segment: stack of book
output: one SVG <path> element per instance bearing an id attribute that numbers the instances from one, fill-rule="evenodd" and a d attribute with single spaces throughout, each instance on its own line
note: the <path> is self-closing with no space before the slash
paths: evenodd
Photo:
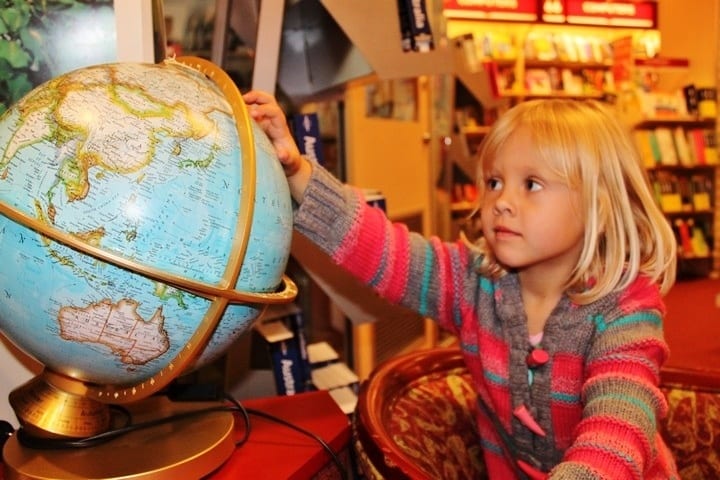
<path id="1" fill-rule="evenodd" d="M 255 325 L 255 329 L 266 341 L 276 389 L 278 395 L 290 395 L 317 390 L 326 390 L 344 412 L 349 414 L 354 411 L 357 401 L 358 377 L 345 363 L 341 362 L 338 353 L 326 342 L 307 344 L 302 310 L 294 304 L 274 307 L 270 313 Z"/>

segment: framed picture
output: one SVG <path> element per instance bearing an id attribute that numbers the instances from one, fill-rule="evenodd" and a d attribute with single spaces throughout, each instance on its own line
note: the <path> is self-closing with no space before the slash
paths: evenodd
<path id="1" fill-rule="evenodd" d="M 14 19 L 2 23 L 4 31 L 0 41 L 0 70 L 4 72 L 0 79 L 0 115 L 36 86 L 65 72 L 85 66 L 117 60 L 116 25 L 114 0 L 74 0 L 34 2 L 14 0 L 2 7 L 4 19 Z"/>
<path id="2" fill-rule="evenodd" d="M 385 118 L 403 121 L 415 121 L 417 118 L 417 80 L 412 78 L 404 79 L 385 80 L 373 83 L 366 87 L 366 116 L 371 117 Z"/>

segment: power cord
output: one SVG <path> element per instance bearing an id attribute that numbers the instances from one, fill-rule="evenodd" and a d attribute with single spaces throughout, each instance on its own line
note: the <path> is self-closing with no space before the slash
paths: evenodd
<path id="1" fill-rule="evenodd" d="M 131 432 L 166 424 L 185 419 L 204 415 L 214 412 L 231 412 L 241 414 L 245 427 L 243 437 L 235 442 L 235 448 L 240 448 L 250 439 L 251 427 L 250 415 L 263 418 L 296 431 L 316 441 L 328 455 L 334 464 L 343 480 L 348 478 L 346 470 L 340 458 L 330 445 L 319 436 L 310 431 L 281 418 L 259 410 L 246 408 L 236 399 L 225 391 L 218 395 L 205 390 L 201 393 L 184 389 L 181 394 L 172 391 L 168 397 L 181 401 L 209 401 L 223 399 L 230 405 L 221 405 L 196 409 L 174 414 L 169 416 L 139 423 L 132 423 L 131 413 L 121 407 L 113 406 L 115 412 L 125 417 L 124 425 L 93 436 L 78 439 L 56 438 L 45 438 L 36 436 L 29 433 L 22 427 L 14 432 L 18 440 L 24 447 L 41 450 L 60 449 L 76 449 L 93 447 L 114 439 Z"/>
<path id="2" fill-rule="evenodd" d="M 253 409 L 246 409 L 252 415 L 258 416 L 290 428 L 313 439 L 321 445 L 321 446 L 328 454 L 337 468 L 343 480 L 347 478 L 346 472 L 341 460 L 331 446 L 320 437 L 319 436 L 292 423 L 267 413 Z"/>

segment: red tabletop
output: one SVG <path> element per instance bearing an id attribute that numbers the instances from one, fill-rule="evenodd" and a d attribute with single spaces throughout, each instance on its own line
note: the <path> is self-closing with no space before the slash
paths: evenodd
<path id="1" fill-rule="evenodd" d="M 251 434 L 247 443 L 238 449 L 222 467 L 208 478 L 213 480 L 245 478 L 251 478 L 255 480 L 310 479 L 331 462 L 329 455 L 316 441 L 289 428 L 259 417 L 251 415 Z M 310 431 L 319 436 L 338 453 L 348 447 L 350 439 L 350 424 L 348 418 L 326 391 L 316 391 L 289 396 L 280 396 L 242 401 L 243 405 L 281 418 Z M 238 420 L 235 427 L 238 440 L 245 430 L 242 421 Z"/>

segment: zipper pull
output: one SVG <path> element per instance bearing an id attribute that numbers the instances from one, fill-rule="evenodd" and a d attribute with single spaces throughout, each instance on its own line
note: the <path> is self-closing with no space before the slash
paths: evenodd
<path id="1" fill-rule="evenodd" d="M 525 405 L 520 405 L 514 409 L 513 413 L 516 418 L 525 426 L 530 430 L 540 436 L 544 437 L 546 434 L 529 412 Z"/>

